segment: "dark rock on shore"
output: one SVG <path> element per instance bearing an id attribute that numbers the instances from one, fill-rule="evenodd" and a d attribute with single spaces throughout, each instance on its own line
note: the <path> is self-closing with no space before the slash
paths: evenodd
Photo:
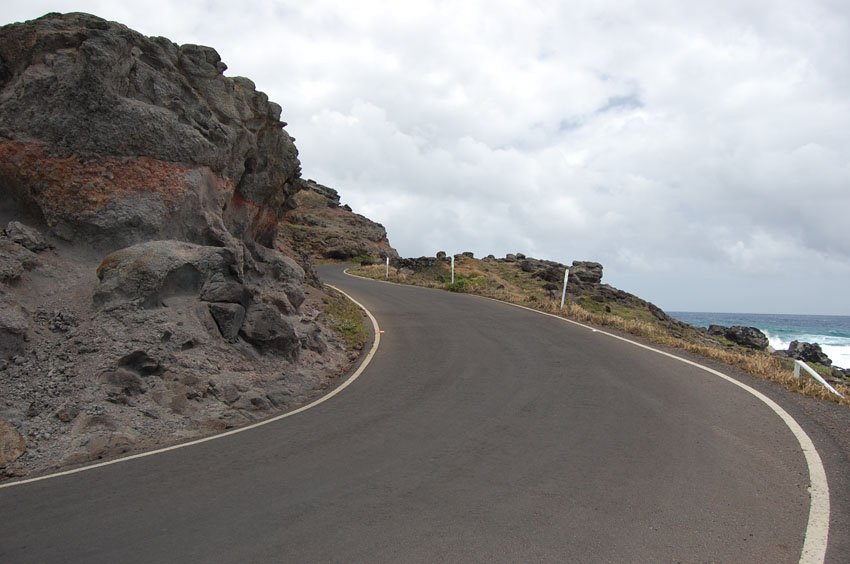
<path id="1" fill-rule="evenodd" d="M 813 343 L 802 342 L 795 340 L 790 343 L 786 353 L 788 357 L 800 360 L 807 362 L 820 364 L 824 366 L 831 366 L 833 361 L 823 352 L 819 344 Z"/>
<path id="2" fill-rule="evenodd" d="M 761 331 L 754 327 L 735 326 L 729 327 L 718 325 L 710 325 L 707 329 L 707 334 L 717 337 L 722 337 L 739 345 L 758 350 L 767 350 L 769 343 L 767 336 Z"/>

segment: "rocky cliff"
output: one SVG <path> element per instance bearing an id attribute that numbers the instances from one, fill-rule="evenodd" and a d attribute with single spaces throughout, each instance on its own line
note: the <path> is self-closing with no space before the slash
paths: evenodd
<path id="1" fill-rule="evenodd" d="M 175 44 L 162 37 L 146 37 L 120 24 L 80 14 L 53 14 L 0 28 L 0 273 L 0 452 L 0 474 L 16 475 L 113 455 L 230 427 L 306 401 L 344 372 L 353 357 L 329 326 L 322 305 L 336 298 L 309 284 L 303 266 L 285 254 L 303 256 L 295 244 L 283 254 L 276 245 L 281 218 L 296 205 L 295 196 L 303 187 L 297 150 L 281 119 L 281 109 L 245 78 L 225 77 L 225 65 L 212 47 Z"/>
<path id="2" fill-rule="evenodd" d="M 398 258 L 398 253 L 389 243 L 386 230 L 383 226 L 361 215 L 354 213 L 349 206 L 341 204 L 340 197 L 336 190 L 322 185 L 312 180 L 306 180 L 304 190 L 295 195 L 295 209 L 285 212 L 278 240 L 280 245 L 300 249 L 311 258 L 322 259 L 348 260 L 360 257 L 387 258 Z"/>

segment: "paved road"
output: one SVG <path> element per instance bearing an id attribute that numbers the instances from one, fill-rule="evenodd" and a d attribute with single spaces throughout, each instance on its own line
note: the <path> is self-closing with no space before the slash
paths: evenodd
<path id="1" fill-rule="evenodd" d="M 480 298 L 353 279 L 327 269 L 323 276 L 352 294 L 374 313 L 384 331 L 379 352 L 361 377 L 339 395 L 311 410 L 248 432 L 183 449 L 63 477 L 0 490 L 0 562 L 208 562 L 405 561 L 796 562 L 800 556 L 809 508 L 807 468 L 796 439 L 778 417 L 752 395 L 703 371 L 567 323 Z"/>

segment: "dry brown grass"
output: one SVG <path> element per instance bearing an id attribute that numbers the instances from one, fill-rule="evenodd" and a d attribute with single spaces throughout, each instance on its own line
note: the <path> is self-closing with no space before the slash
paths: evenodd
<path id="1" fill-rule="evenodd" d="M 460 260 L 456 266 L 456 280 L 466 280 L 461 291 L 527 307 L 596 327 L 610 329 L 646 340 L 651 343 L 681 350 L 737 368 L 758 378 L 773 381 L 794 392 L 850 406 L 850 386 L 838 384 L 833 386 L 846 397 L 842 399 L 835 396 L 810 377 L 794 378 L 792 361 L 780 359 L 765 352 L 725 347 L 719 344 L 708 344 L 674 336 L 662 325 L 641 319 L 631 319 L 608 313 L 592 312 L 569 300 L 561 311 L 560 300 L 553 300 L 541 290 L 525 283 L 518 277 L 512 278 L 509 273 L 494 268 L 482 273 L 477 262 Z M 404 284 L 447 289 L 450 276 L 449 268 L 435 267 L 434 272 L 409 274 L 391 268 L 387 278 L 384 265 L 374 265 L 351 269 L 352 273 L 360 276 Z"/>

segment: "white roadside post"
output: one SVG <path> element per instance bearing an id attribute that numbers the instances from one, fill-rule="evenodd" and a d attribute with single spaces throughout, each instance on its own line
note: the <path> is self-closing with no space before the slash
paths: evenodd
<path id="1" fill-rule="evenodd" d="M 386 269 L 385 278 L 388 279 L 389 271 L 389 264 L 390 260 L 388 255 L 386 258 Z"/>
<path id="2" fill-rule="evenodd" d="M 451 260 L 451 284 L 453 285 L 455 282 L 455 259 L 454 255 L 452 255 Z"/>
<path id="3" fill-rule="evenodd" d="M 561 302 L 560 307 L 561 311 L 564 308 L 567 288 L 569 272 L 569 267 L 567 267 L 565 271 L 564 281 L 563 286 Z"/>

